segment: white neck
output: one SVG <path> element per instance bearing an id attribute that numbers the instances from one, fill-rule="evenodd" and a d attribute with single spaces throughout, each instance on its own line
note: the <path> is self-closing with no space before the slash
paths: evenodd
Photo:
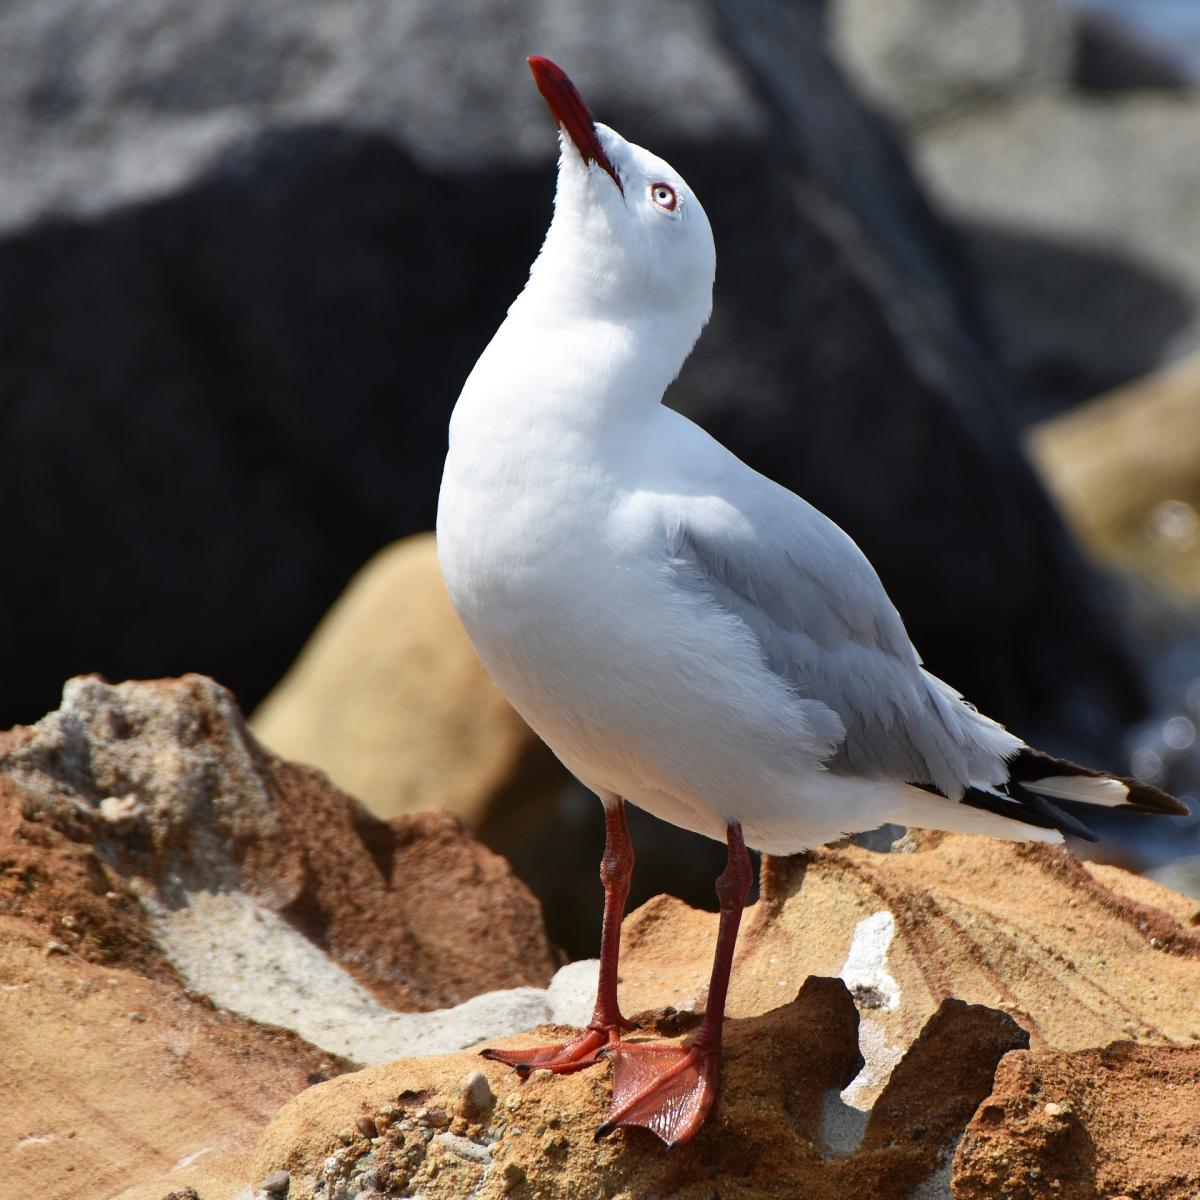
<path id="1" fill-rule="evenodd" d="M 532 285 L 518 299 L 464 386 L 453 421 L 490 426 L 507 422 L 511 434 L 526 426 L 539 425 L 551 414 L 558 433 L 597 434 L 655 409 L 686 358 L 700 330 L 684 327 L 678 315 L 646 313 L 616 322 L 581 310 L 568 313 Z"/>

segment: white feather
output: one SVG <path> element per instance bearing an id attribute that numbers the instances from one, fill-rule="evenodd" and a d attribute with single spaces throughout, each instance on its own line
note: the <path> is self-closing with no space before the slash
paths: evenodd
<path id="1" fill-rule="evenodd" d="M 1030 781 L 1023 781 L 1021 787 L 1047 797 L 1106 807 L 1117 807 L 1128 803 L 1130 789 L 1117 779 L 1076 775 L 1078 776 L 1056 776 Z"/>

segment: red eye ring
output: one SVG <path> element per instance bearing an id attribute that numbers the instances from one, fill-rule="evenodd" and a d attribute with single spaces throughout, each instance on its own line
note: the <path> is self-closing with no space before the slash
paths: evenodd
<path id="1" fill-rule="evenodd" d="M 678 197 L 674 187 L 664 182 L 660 181 L 650 184 L 650 197 L 657 206 L 667 211 L 672 211 L 677 207 Z"/>

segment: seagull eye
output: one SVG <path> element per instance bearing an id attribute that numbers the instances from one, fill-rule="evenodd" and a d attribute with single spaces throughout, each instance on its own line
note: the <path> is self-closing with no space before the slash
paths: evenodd
<path id="1" fill-rule="evenodd" d="M 663 182 L 657 182 L 650 185 L 650 195 L 653 202 L 659 207 L 670 212 L 676 208 L 678 200 L 676 191 L 669 185 Z"/>

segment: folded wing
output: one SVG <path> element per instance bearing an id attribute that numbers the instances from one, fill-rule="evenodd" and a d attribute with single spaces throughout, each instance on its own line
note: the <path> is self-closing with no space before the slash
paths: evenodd
<path id="1" fill-rule="evenodd" d="M 683 586 L 703 587 L 714 601 L 745 623 L 760 645 L 765 666 L 786 681 L 797 695 L 822 702 L 840 716 L 847 733 L 827 764 L 830 770 L 929 786 L 955 800 L 971 785 L 999 786 L 1008 778 L 1005 760 L 1022 746 L 1021 741 L 965 703 L 957 692 L 925 671 L 874 569 L 846 533 L 805 502 L 781 488 L 755 497 L 761 508 L 751 512 L 735 508 L 719 496 L 673 498 L 665 521 L 668 561 Z"/>

